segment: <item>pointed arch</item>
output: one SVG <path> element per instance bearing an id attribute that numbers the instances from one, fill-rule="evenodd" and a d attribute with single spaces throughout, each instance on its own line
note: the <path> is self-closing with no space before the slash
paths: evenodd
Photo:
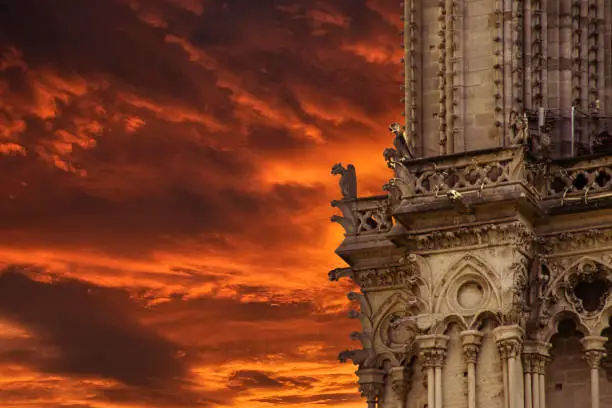
<path id="1" fill-rule="evenodd" d="M 566 309 L 558 311 L 551 317 L 550 322 L 541 334 L 541 338 L 544 342 L 549 343 L 554 335 L 558 333 L 559 325 L 562 321 L 566 320 L 570 320 L 574 322 L 576 326 L 576 330 L 585 336 L 591 335 L 591 332 L 587 326 L 576 312 Z"/>
<path id="2" fill-rule="evenodd" d="M 416 309 L 418 306 L 423 304 L 421 299 L 416 296 L 410 294 L 403 291 L 399 292 L 395 292 L 390 296 L 381 304 L 373 315 L 372 320 L 374 323 L 374 330 L 377 331 L 383 319 L 389 312 L 392 309 L 397 305 L 401 305 L 406 309 Z"/>
<path id="3" fill-rule="evenodd" d="M 481 307 L 489 304 L 491 300 L 496 307 L 501 307 L 501 295 L 498 287 L 499 277 L 490 265 L 475 255 L 470 254 L 466 254 L 452 265 L 449 269 L 448 273 L 441 279 L 434 291 L 434 298 L 437 299 L 433 309 L 433 313 L 440 313 L 444 303 L 450 301 L 450 309 L 454 312 L 466 312 L 463 314 L 474 314 Z M 456 293 L 462 285 L 471 282 L 478 284 L 483 291 L 482 297 L 483 301 L 479 304 L 472 308 L 467 308 L 462 306 L 456 297 Z M 450 290 L 452 293 L 451 297 L 448 296 Z"/>
<path id="4" fill-rule="evenodd" d="M 499 313 L 489 310 L 484 310 L 475 315 L 469 326 L 469 330 L 480 330 L 481 325 L 487 320 L 494 321 L 496 328 L 502 325 L 501 317 Z"/>
<path id="5" fill-rule="evenodd" d="M 565 268 L 552 280 L 548 286 L 546 293 L 543 294 L 547 296 L 551 294 L 560 287 L 560 283 L 564 280 L 574 271 L 584 267 L 585 265 L 590 264 L 599 265 L 603 267 L 606 272 L 606 277 L 612 281 L 612 266 L 601 260 L 592 257 L 587 255 L 576 260 Z"/>
<path id="6" fill-rule="evenodd" d="M 452 314 L 445 316 L 443 320 L 437 322 L 433 325 L 431 330 L 431 334 L 438 334 L 443 335 L 447 330 L 450 325 L 456 324 L 460 327 L 461 331 L 467 330 L 468 326 L 463 316 L 456 314 Z"/>
<path id="7" fill-rule="evenodd" d="M 394 353 L 387 351 L 380 353 L 376 356 L 375 363 L 375 367 L 380 368 L 386 363 L 384 362 L 389 362 L 389 363 L 391 367 L 396 367 L 400 366 L 400 363 Z"/>

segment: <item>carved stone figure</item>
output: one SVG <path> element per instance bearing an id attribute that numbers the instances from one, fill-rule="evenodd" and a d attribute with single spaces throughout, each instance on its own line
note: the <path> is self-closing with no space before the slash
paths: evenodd
<path id="1" fill-rule="evenodd" d="M 512 145 L 525 145 L 529 143 L 529 123 L 528 118 L 526 113 L 521 114 L 519 115 L 516 111 L 511 111 L 509 121 L 512 134 Z"/>
<path id="2" fill-rule="evenodd" d="M 401 197 L 407 197 L 413 195 L 415 191 L 415 184 L 416 180 L 410 171 L 403 163 L 392 158 L 387 161 L 389 168 L 393 169 L 396 176 L 389 181 L 389 185 L 396 187 L 401 193 Z"/>
<path id="3" fill-rule="evenodd" d="M 340 175 L 340 179 L 339 184 L 343 199 L 348 200 L 357 199 L 357 184 L 355 168 L 352 164 L 348 164 L 346 168 L 343 167 L 341 163 L 337 163 L 332 167 L 331 172 L 332 175 Z"/>
<path id="4" fill-rule="evenodd" d="M 409 141 L 405 130 L 404 130 L 402 125 L 396 122 L 389 125 L 389 129 L 394 136 L 393 144 L 398 154 L 403 158 L 412 158 L 413 156 L 411 150 Z"/>

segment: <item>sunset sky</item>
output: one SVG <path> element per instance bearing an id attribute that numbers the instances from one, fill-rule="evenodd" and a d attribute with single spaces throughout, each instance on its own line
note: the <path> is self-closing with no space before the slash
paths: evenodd
<path id="1" fill-rule="evenodd" d="M 344 264 L 333 252 L 342 239 L 342 229 L 328 220 L 334 212 L 328 201 L 341 198 L 336 179 L 329 173 L 335 161 L 356 164 L 360 195 L 379 193 L 388 173 L 381 152 L 392 143 L 386 125 L 400 118 L 400 0 L 0 0 L 0 352 L 0 406 L 4 408 L 309 407 L 354 408 L 364 406 L 357 392 L 355 366 L 337 363 L 337 352 L 359 345 L 349 341 L 349 333 L 359 326 L 347 317 L 349 283 L 328 283 L 327 271 Z"/>

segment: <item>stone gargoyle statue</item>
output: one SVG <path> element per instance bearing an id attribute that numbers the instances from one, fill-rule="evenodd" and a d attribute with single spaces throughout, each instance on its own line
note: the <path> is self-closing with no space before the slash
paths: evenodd
<path id="1" fill-rule="evenodd" d="M 413 156 L 412 151 L 411 153 L 409 142 L 406 133 L 401 124 L 394 122 L 389 125 L 389 131 L 394 135 L 394 139 L 393 144 L 395 149 L 399 154 L 403 158 L 412 158 Z"/>
<path id="2" fill-rule="evenodd" d="M 357 226 L 357 221 L 351 209 L 351 200 L 357 199 L 357 187 L 355 167 L 349 163 L 345 169 L 340 162 L 332 166 L 331 173 L 333 175 L 340 175 L 340 179 L 339 184 L 342 195 L 342 200 L 335 200 L 331 202 L 332 207 L 338 208 L 342 211 L 342 216 L 338 215 L 333 215 L 330 221 L 338 223 L 342 226 L 347 234 L 355 234 Z"/>
<path id="3" fill-rule="evenodd" d="M 389 186 L 397 189 L 400 193 L 400 198 L 415 195 L 416 179 L 415 177 L 399 158 L 399 153 L 394 149 L 388 148 L 384 150 L 383 155 L 389 168 L 393 169 L 396 176 L 389 181 Z"/>
<path id="4" fill-rule="evenodd" d="M 331 173 L 333 175 L 341 175 L 340 179 L 339 184 L 342 195 L 342 200 L 349 200 L 357 198 L 357 188 L 356 173 L 355 168 L 352 164 L 348 164 L 346 168 L 343 167 L 341 163 L 337 163 L 332 166 Z"/>

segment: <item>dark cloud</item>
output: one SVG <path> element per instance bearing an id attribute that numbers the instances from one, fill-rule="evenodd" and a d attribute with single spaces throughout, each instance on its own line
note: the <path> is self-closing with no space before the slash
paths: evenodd
<path id="1" fill-rule="evenodd" d="M 303 388 L 312 385 L 318 381 L 316 378 L 304 376 L 298 377 L 289 377 L 281 376 L 275 377 L 273 373 L 269 373 L 253 370 L 243 370 L 235 372 L 231 375 L 228 381 L 228 388 L 237 392 L 255 389 L 262 389 Z"/>
<path id="2" fill-rule="evenodd" d="M 157 387 L 186 378 L 188 374 L 186 362 L 175 357 L 179 347 L 139 323 L 135 316 L 136 306 L 130 301 L 127 293 L 117 290 L 96 287 L 73 281 L 56 281 L 52 283 L 35 282 L 17 271 L 9 269 L 0 273 L 0 313 L 19 323 L 36 334 L 36 338 L 43 346 L 41 354 L 34 350 L 34 355 L 22 352 L 10 357 L 14 360 L 23 359 L 25 363 L 35 364 L 37 368 L 47 372 L 105 377 L 115 379 L 127 385 L 146 387 Z M 45 348 L 51 352 L 44 353 Z"/>
<path id="3" fill-rule="evenodd" d="M 351 393 L 333 393 L 321 395 L 312 395 L 308 396 L 297 394 L 293 395 L 273 397 L 259 399 L 256 401 L 277 405 L 304 404 L 327 404 L 345 402 L 359 402 L 360 398 L 357 392 Z"/>

